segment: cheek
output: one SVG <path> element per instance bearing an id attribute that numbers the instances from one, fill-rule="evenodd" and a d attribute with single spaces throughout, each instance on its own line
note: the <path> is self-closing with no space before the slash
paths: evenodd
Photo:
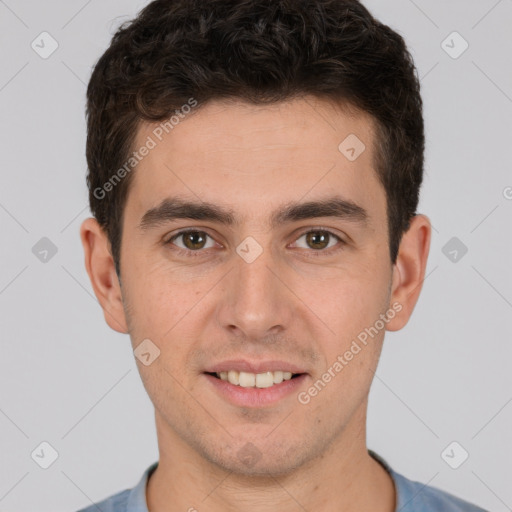
<path id="1" fill-rule="evenodd" d="M 125 309 L 130 327 L 130 336 L 134 348 L 143 340 L 149 337 L 158 347 L 163 348 L 165 341 L 172 333 L 173 326 L 184 313 L 180 310 L 184 307 L 182 299 L 177 293 L 170 293 L 169 284 L 162 279 L 156 279 L 151 275 L 145 276 L 132 274 L 124 287 L 123 293 L 127 307 Z"/>
<path id="2" fill-rule="evenodd" d="M 323 299 L 322 317 L 333 332 L 324 343 L 326 371 L 336 374 L 335 383 L 332 387 L 338 389 L 340 394 L 344 396 L 359 394 L 370 386 L 371 380 L 381 352 L 385 328 L 380 316 L 388 311 L 388 284 L 381 273 L 373 272 L 365 275 L 360 273 L 357 278 L 341 280 L 334 285 Z"/>
<path id="3" fill-rule="evenodd" d="M 368 273 L 361 272 L 350 276 L 342 276 L 337 279 L 332 279 L 328 286 L 323 287 L 320 295 L 317 294 L 321 310 L 333 325 L 332 330 L 339 336 L 343 338 L 357 334 L 357 331 L 365 328 L 374 323 L 381 313 L 386 310 L 389 296 L 389 282 L 376 272 Z"/>
<path id="4" fill-rule="evenodd" d="M 138 268 L 132 273 L 126 287 L 126 295 L 128 299 L 131 330 L 130 335 L 134 349 L 143 339 L 149 339 L 160 349 L 159 362 L 174 374 L 182 374 L 187 355 L 196 342 L 196 334 L 203 324 L 204 315 L 202 299 L 211 287 L 207 281 L 191 281 L 178 277 L 174 272 L 156 266 L 145 268 Z M 142 372 L 147 368 L 143 367 Z"/>

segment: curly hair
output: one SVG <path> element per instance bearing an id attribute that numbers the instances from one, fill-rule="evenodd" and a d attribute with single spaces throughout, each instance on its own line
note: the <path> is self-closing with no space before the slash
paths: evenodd
<path id="1" fill-rule="evenodd" d="M 358 0 L 155 0 L 147 5 L 134 19 L 121 25 L 113 37 L 110 45 L 95 65 L 87 89 L 87 134 L 86 153 L 88 168 L 87 181 L 91 211 L 108 237 L 117 274 L 120 275 L 120 253 L 123 211 L 133 174 L 129 172 L 109 193 L 100 196 L 97 192 L 130 157 L 140 121 L 164 121 L 193 97 L 200 105 L 215 99 L 240 99 L 256 105 L 281 102 L 299 96 L 309 95 L 351 105 L 371 115 L 376 127 L 374 164 L 377 175 L 386 192 L 390 260 L 395 263 L 401 239 L 416 211 L 422 179 L 425 142 L 419 79 L 412 58 L 402 37 L 390 28 L 376 20 Z"/>

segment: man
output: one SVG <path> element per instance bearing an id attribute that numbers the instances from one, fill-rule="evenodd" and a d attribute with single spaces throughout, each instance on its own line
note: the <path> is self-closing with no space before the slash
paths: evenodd
<path id="1" fill-rule="evenodd" d="M 144 386 L 154 404 L 160 459 L 146 470 L 139 484 L 85 510 L 144 512 L 278 510 L 405 512 L 482 510 L 454 496 L 403 477 L 366 446 L 366 416 L 369 392 L 386 331 L 400 330 L 409 320 L 422 287 L 432 231 L 427 217 L 416 213 L 423 168 L 424 137 L 421 100 L 415 68 L 402 38 L 377 20 L 356 0 L 249 0 L 237 3 L 224 0 L 158 0 L 149 4 L 134 21 L 122 26 L 95 67 L 88 88 L 88 183 L 93 217 L 82 224 L 81 233 L 87 271 L 109 326 L 120 333 L 129 333 Z"/>

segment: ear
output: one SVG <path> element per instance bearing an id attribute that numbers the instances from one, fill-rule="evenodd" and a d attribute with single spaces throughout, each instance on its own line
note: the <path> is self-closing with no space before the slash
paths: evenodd
<path id="1" fill-rule="evenodd" d="M 391 294 L 390 304 L 397 303 L 401 305 L 401 309 L 397 315 L 387 323 L 386 330 L 393 331 L 399 330 L 406 325 L 412 313 L 418 299 L 423 283 L 430 245 L 431 235 L 431 225 L 429 219 L 424 215 L 415 215 L 411 220 L 409 230 L 403 234 L 396 262 L 393 267 Z"/>
<path id="2" fill-rule="evenodd" d="M 106 323 L 114 330 L 124 334 L 128 333 L 127 324 L 122 299 L 121 288 L 110 249 L 110 243 L 106 234 L 94 218 L 88 218 L 81 224 L 80 234 L 85 256 L 85 266 L 95 294 L 103 310 Z"/>

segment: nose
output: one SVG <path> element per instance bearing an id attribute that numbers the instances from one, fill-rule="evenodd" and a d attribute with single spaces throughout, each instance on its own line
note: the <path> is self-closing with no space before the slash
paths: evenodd
<path id="1" fill-rule="evenodd" d="M 225 278 L 222 289 L 222 297 L 218 304 L 217 318 L 222 328 L 253 342 L 261 342 L 275 334 L 281 334 L 290 328 L 294 306 L 294 294 L 287 288 L 286 279 L 281 268 L 273 259 L 270 250 L 265 250 L 258 258 L 250 263 L 237 256 L 234 263 L 235 267 Z"/>

